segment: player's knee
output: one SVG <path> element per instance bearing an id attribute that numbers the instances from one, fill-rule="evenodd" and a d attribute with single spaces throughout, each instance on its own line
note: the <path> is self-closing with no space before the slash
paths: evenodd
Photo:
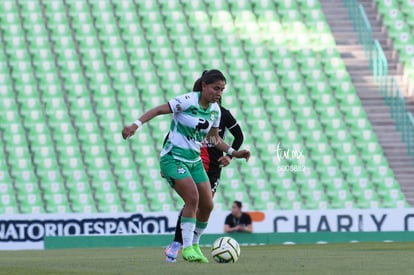
<path id="1" fill-rule="evenodd" d="M 214 207 L 213 201 L 212 200 L 207 204 L 206 209 L 209 213 L 212 212 L 212 211 Z"/>
<path id="2" fill-rule="evenodd" d="M 211 200 L 204 202 L 201 206 L 200 204 L 199 210 L 206 214 L 210 214 L 212 211 L 214 207 L 213 201 Z"/>
<path id="3" fill-rule="evenodd" d="M 193 195 L 189 195 L 185 200 L 185 206 L 190 208 L 193 209 L 197 209 L 199 200 L 198 196 L 195 194 Z"/>

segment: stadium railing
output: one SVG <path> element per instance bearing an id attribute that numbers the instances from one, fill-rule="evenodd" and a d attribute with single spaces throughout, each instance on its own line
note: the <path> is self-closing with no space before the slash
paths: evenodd
<path id="1" fill-rule="evenodd" d="M 364 49 L 364 55 L 369 57 L 370 63 L 370 69 L 372 65 L 373 47 L 373 41 L 372 28 L 364 9 L 364 7 L 360 4 L 358 5 L 356 0 L 344 0 L 344 4 L 348 9 L 348 15 L 352 22 L 354 31 L 358 32 L 358 39 L 359 43 L 363 45 Z"/>
<path id="2" fill-rule="evenodd" d="M 391 118 L 394 118 L 396 123 L 396 129 L 403 132 L 407 129 L 404 129 L 405 125 L 405 121 L 407 117 L 406 112 L 405 104 L 405 100 L 401 93 L 400 89 L 394 77 L 392 77 L 390 83 L 389 87 L 387 87 L 386 92 L 383 96 L 384 96 L 386 104 L 390 107 Z M 404 134 L 401 140 L 405 141 Z"/>
<path id="3" fill-rule="evenodd" d="M 387 58 L 386 58 L 382 48 L 378 40 L 375 40 L 374 42 L 372 60 L 372 68 L 374 79 L 374 80 L 378 85 L 379 83 L 379 91 L 381 96 L 385 96 L 387 103 L 388 86 L 387 88 L 388 80 L 388 63 Z"/>
<path id="4" fill-rule="evenodd" d="M 373 38 L 371 24 L 370 24 L 364 9 L 361 3 L 358 7 L 357 25 L 358 35 L 358 39 L 360 44 L 363 44 L 365 56 L 369 55 L 368 56 L 368 57 L 370 61 L 370 66 L 372 65 L 373 47 Z"/>
<path id="5" fill-rule="evenodd" d="M 414 164 L 414 118 L 411 112 L 406 112 L 404 95 L 402 96 L 401 91 L 394 77 L 389 77 L 388 72 L 388 61 L 378 40 L 373 40 L 371 25 L 361 4 L 358 5 L 357 0 L 344 0 L 344 5 L 348 11 L 348 16 L 352 22 L 353 28 L 358 34 L 358 41 L 363 47 L 365 56 L 368 56 L 369 60 L 369 68 L 372 70 L 374 78 L 374 82 L 378 84 L 380 95 L 384 97 L 384 103 L 390 107 L 390 114 L 391 118 L 395 119 L 397 130 L 402 132 L 402 141 L 407 143 L 407 154 L 413 157 L 413 166 Z"/>
<path id="6" fill-rule="evenodd" d="M 357 0 L 344 0 L 344 5 L 348 10 L 348 15 L 350 19 L 351 19 L 353 24 L 354 30 L 356 30 L 357 26 L 357 18 L 358 14 L 357 9 Z"/>

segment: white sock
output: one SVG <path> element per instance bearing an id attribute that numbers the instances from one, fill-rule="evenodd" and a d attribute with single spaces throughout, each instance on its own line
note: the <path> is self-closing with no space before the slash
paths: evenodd
<path id="1" fill-rule="evenodd" d="M 192 242 L 194 237 L 194 233 L 196 225 L 195 223 L 195 219 L 190 218 L 186 218 L 182 217 L 181 227 L 183 243 L 183 249 L 192 245 Z"/>

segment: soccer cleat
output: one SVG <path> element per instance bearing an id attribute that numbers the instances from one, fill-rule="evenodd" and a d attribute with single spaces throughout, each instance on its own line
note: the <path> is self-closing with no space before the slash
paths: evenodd
<path id="1" fill-rule="evenodd" d="M 179 251 L 181 247 L 181 243 L 175 241 L 169 245 L 165 250 L 166 262 L 176 262 L 176 259 L 178 255 Z"/>
<path id="2" fill-rule="evenodd" d="M 182 255 L 184 260 L 191 262 L 201 262 L 202 258 L 194 249 L 193 246 L 191 246 L 184 248 L 182 251 Z"/>
<path id="3" fill-rule="evenodd" d="M 210 262 L 208 260 L 203 254 L 200 249 L 199 244 L 193 244 L 193 246 L 192 246 L 195 252 L 201 257 L 200 262 L 202 263 L 206 263 Z"/>
<path id="4" fill-rule="evenodd" d="M 166 256 L 166 262 L 171 263 L 175 263 L 177 260 L 173 258 L 171 258 Z"/>

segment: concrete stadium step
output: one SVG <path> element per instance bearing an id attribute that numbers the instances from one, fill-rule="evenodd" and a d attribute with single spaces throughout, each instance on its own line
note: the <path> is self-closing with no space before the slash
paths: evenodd
<path id="1" fill-rule="evenodd" d="M 349 73 L 352 79 L 355 83 L 364 82 L 370 81 L 368 82 L 373 83 L 375 78 L 372 74 L 362 74 L 359 72 L 354 71 L 350 71 Z M 396 81 L 402 81 L 403 78 L 402 75 L 393 75 L 391 74 L 388 76 L 393 77 L 394 77 Z"/>
<path id="2" fill-rule="evenodd" d="M 346 33 L 342 33 L 335 36 L 335 37 L 337 45 L 354 45 L 359 43 L 358 36 L 348 36 Z M 381 45 L 386 45 L 390 42 L 388 38 L 377 38 L 378 42 L 380 42 Z"/>
<path id="3" fill-rule="evenodd" d="M 338 31 L 338 37 L 343 37 L 347 38 L 352 37 L 358 37 L 358 33 L 354 32 L 352 26 L 348 27 L 350 28 L 343 28 L 337 27 L 331 28 L 331 30 L 334 29 L 337 33 Z M 382 38 L 380 39 L 386 39 L 386 37 L 382 37 L 382 35 L 385 33 L 379 30 L 377 31 L 373 31 L 373 36 L 374 38 L 377 36 Z"/>
<path id="4" fill-rule="evenodd" d="M 346 66 L 347 66 L 350 75 L 356 74 L 361 75 L 367 75 L 372 74 L 372 70 L 370 70 L 365 62 L 364 63 L 358 62 L 359 61 L 353 59 L 347 60 L 348 59 L 343 59 Z M 389 65 L 389 69 L 390 71 L 398 76 L 398 78 L 402 80 L 402 76 L 395 74 L 400 71 L 398 63 L 393 63 Z"/>
<path id="5" fill-rule="evenodd" d="M 364 52 L 363 47 L 358 47 L 343 45 L 337 45 L 338 50 L 341 49 L 341 57 L 346 58 L 351 58 L 364 59 L 364 58 L 368 61 L 368 55 L 366 56 Z M 383 47 L 384 54 L 388 61 L 393 60 L 397 62 L 399 60 L 396 58 L 397 54 L 394 50 L 388 49 L 390 50 L 385 50 Z"/>

